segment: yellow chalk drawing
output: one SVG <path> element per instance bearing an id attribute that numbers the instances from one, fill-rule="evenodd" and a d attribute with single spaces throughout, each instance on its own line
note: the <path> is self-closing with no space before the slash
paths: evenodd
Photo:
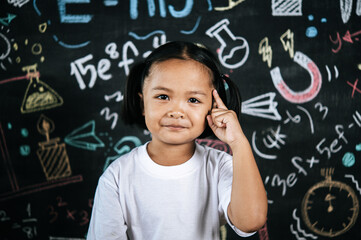
<path id="1" fill-rule="evenodd" d="M 40 43 L 36 43 L 32 46 L 31 50 L 34 55 L 40 55 L 42 52 L 42 45 Z M 40 62 L 44 62 L 44 58 L 45 60 L 44 56 L 41 56 L 40 61 Z"/>
<path id="2" fill-rule="evenodd" d="M 39 32 L 44 33 L 45 33 L 45 32 L 47 28 L 47 23 L 45 22 L 41 24 L 39 24 L 38 29 L 39 27 Z"/>
<path id="3" fill-rule="evenodd" d="M 302 202 L 302 217 L 308 228 L 317 234 L 327 237 L 334 237 L 342 234 L 348 231 L 355 223 L 357 219 L 359 211 L 359 204 L 357 196 L 352 188 L 343 182 L 332 180 L 332 175 L 335 170 L 331 168 L 329 169 L 322 169 L 321 173 L 325 178 L 325 180 L 317 183 L 310 188 L 305 195 Z"/>
<path id="4" fill-rule="evenodd" d="M 72 173 L 68 156 L 66 150 L 65 143 L 59 143 L 61 138 L 50 139 L 49 134 L 54 131 L 55 127 L 54 122 L 42 114 L 41 115 L 37 124 L 38 131 L 46 137 L 46 141 L 38 143 L 40 148 L 37 150 L 37 154 L 42 166 L 45 175 L 47 180 L 55 180 L 61 178 L 70 176 Z"/>
<path id="5" fill-rule="evenodd" d="M 50 87 L 39 79 L 39 73 L 37 70 L 37 64 L 26 66 L 22 68 L 23 71 L 27 71 L 27 76 L 29 77 L 30 81 L 27 88 L 22 104 L 21 109 L 21 113 L 28 113 L 48 109 L 63 105 L 63 99 Z"/>
<path id="6" fill-rule="evenodd" d="M 228 6 L 224 7 L 216 7 L 214 8 L 216 12 L 217 11 L 224 11 L 229 10 L 233 8 L 241 3 L 245 1 L 246 0 L 240 0 L 236 1 L 230 0 L 228 2 Z"/>
<path id="7" fill-rule="evenodd" d="M 286 52 L 289 51 L 290 58 L 293 59 L 294 55 L 294 34 L 289 28 L 285 33 L 281 35 L 280 39 L 284 48 L 284 49 Z"/>
<path id="8" fill-rule="evenodd" d="M 268 67 L 270 68 L 272 64 L 272 49 L 268 42 L 268 37 L 263 38 L 259 44 L 258 54 L 262 55 L 262 61 L 267 62 Z"/>

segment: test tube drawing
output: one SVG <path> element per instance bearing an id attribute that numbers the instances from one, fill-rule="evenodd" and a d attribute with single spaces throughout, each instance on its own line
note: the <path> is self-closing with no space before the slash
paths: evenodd
<path id="1" fill-rule="evenodd" d="M 244 38 L 239 36 L 235 36 L 228 27 L 229 23 L 230 23 L 228 19 L 223 19 L 207 30 L 206 33 L 209 37 L 213 38 L 214 36 L 218 40 L 221 45 L 218 51 L 218 57 L 222 65 L 230 69 L 234 69 L 240 67 L 245 63 L 248 58 L 249 52 L 249 46 L 247 40 Z"/>
<path id="2" fill-rule="evenodd" d="M 59 106 L 63 104 L 63 99 L 49 86 L 45 83 L 39 79 L 39 73 L 37 70 L 37 64 L 26 66 L 21 69 L 27 72 L 27 76 L 30 80 L 22 103 L 21 109 L 21 113 L 27 113 L 53 108 Z"/>
<path id="3" fill-rule="evenodd" d="M 72 173 L 68 157 L 65 146 L 65 143 L 59 143 L 60 138 L 56 138 L 50 139 L 49 134 L 54 130 L 55 126 L 52 120 L 46 117 L 42 114 L 39 119 L 37 125 L 38 131 L 46 137 L 46 141 L 39 143 L 39 149 L 37 150 L 37 154 L 42 166 L 45 176 L 48 181 L 70 176 Z"/>

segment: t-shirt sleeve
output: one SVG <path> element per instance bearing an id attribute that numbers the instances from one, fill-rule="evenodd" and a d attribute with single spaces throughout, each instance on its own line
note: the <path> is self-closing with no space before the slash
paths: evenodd
<path id="1" fill-rule="evenodd" d="M 123 213 L 120 205 L 119 196 L 119 192 L 115 182 L 108 179 L 109 175 L 102 176 L 99 180 L 95 195 L 91 218 L 90 222 L 87 236 L 87 240 L 124 240 L 128 239 L 126 234 L 127 228 L 126 224 L 124 220 Z"/>
<path id="2" fill-rule="evenodd" d="M 231 156 L 227 154 L 220 154 L 221 158 L 219 160 L 219 181 L 218 185 L 219 205 L 219 210 L 221 214 L 226 220 L 228 224 L 237 234 L 238 235 L 242 237 L 248 237 L 254 234 L 255 234 L 255 232 L 249 233 L 244 232 L 233 225 L 229 219 L 227 211 L 231 198 L 232 183 L 233 175 L 233 163 L 232 156 Z"/>

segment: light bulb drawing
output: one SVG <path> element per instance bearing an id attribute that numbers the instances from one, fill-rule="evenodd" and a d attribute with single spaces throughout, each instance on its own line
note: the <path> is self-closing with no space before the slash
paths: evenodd
<path id="1" fill-rule="evenodd" d="M 214 38 L 214 37 L 218 40 L 221 45 L 218 52 L 218 57 L 222 65 L 230 69 L 234 69 L 240 67 L 245 63 L 248 58 L 249 52 L 249 46 L 247 40 L 244 38 L 239 36 L 235 36 L 228 27 L 229 23 L 230 23 L 228 19 L 223 19 L 207 30 L 206 33 L 209 37 Z"/>

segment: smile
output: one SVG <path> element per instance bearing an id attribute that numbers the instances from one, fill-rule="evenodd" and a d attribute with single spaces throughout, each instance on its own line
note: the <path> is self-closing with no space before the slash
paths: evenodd
<path id="1" fill-rule="evenodd" d="M 181 130 L 186 129 L 186 127 L 179 125 L 164 125 L 164 127 L 165 127 L 172 130 Z"/>

